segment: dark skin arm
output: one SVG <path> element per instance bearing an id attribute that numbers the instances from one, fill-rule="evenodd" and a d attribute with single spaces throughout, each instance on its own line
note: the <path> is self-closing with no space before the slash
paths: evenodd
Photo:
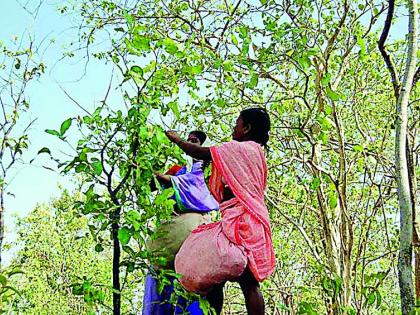
<path id="1" fill-rule="evenodd" d="M 155 175 L 158 181 L 163 184 L 167 185 L 171 184 L 171 180 L 170 175 L 166 175 L 158 173 L 155 173 Z"/>
<path id="2" fill-rule="evenodd" d="M 174 131 L 167 131 L 166 134 L 169 139 L 174 143 L 178 145 L 184 152 L 193 158 L 197 160 L 210 160 L 212 159 L 209 147 L 203 147 L 197 144 L 185 141 L 180 138 L 178 134 Z"/>
<path id="3" fill-rule="evenodd" d="M 165 185 L 169 185 L 171 182 L 169 175 L 165 175 L 157 173 L 155 173 L 155 176 L 160 183 Z M 153 191 L 157 190 L 157 187 L 154 180 L 153 179 L 150 183 L 150 187 L 151 191 Z"/>
<path id="4" fill-rule="evenodd" d="M 169 175 L 166 175 L 155 172 L 157 173 L 154 174 L 156 178 L 160 183 L 165 185 L 168 186 L 171 184 L 171 180 Z M 153 179 L 150 183 L 151 192 L 157 190 L 157 188 L 154 180 Z"/>

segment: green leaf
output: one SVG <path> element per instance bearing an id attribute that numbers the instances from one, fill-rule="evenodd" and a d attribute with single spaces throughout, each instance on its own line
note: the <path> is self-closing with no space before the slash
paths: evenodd
<path id="1" fill-rule="evenodd" d="M 127 272 L 133 272 L 135 270 L 135 266 L 133 262 L 129 262 L 126 264 Z"/>
<path id="2" fill-rule="evenodd" d="M 329 115 L 331 115 L 333 111 L 332 107 L 326 104 L 325 106 L 325 110 L 324 108 L 326 114 Z"/>
<path id="3" fill-rule="evenodd" d="M 321 132 L 318 138 L 318 139 L 322 141 L 323 144 L 327 144 L 329 140 L 329 138 L 328 133 L 325 132 Z"/>
<path id="4" fill-rule="evenodd" d="M 332 90 L 328 87 L 326 89 L 327 96 L 333 101 L 338 101 L 340 98 L 340 94 L 337 93 Z"/>
<path id="5" fill-rule="evenodd" d="M 368 298 L 367 302 L 369 305 L 373 305 L 376 299 L 376 295 L 375 292 L 370 292 L 368 296 Z"/>
<path id="6" fill-rule="evenodd" d="M 233 71 L 234 67 L 234 65 L 233 61 L 227 60 L 229 61 L 225 61 L 223 64 L 223 69 L 226 71 Z"/>
<path id="7" fill-rule="evenodd" d="M 319 187 L 321 182 L 319 178 L 315 177 L 316 178 L 313 178 L 311 183 L 310 186 L 311 189 L 315 190 Z"/>
<path id="8" fill-rule="evenodd" d="M 150 39 L 141 35 L 137 34 L 136 34 L 133 39 L 132 44 L 134 47 L 140 51 L 146 51 L 146 52 L 150 51 Z"/>
<path id="9" fill-rule="evenodd" d="M 241 25 L 239 28 L 239 34 L 240 38 L 245 39 L 248 35 L 248 29 L 245 25 Z"/>
<path id="10" fill-rule="evenodd" d="M 82 295 L 84 294 L 83 291 L 82 285 L 78 284 L 77 285 L 73 285 L 72 292 L 72 294 L 77 296 L 78 295 Z"/>
<path id="11" fill-rule="evenodd" d="M 331 77 L 331 74 L 330 73 L 326 73 L 322 78 L 321 81 L 321 85 L 325 87 L 327 86 L 330 81 Z"/>
<path id="12" fill-rule="evenodd" d="M 366 45 L 365 41 L 362 37 L 358 36 L 357 39 L 357 43 L 360 48 L 359 55 L 360 55 L 360 59 L 363 60 L 366 58 Z"/>
<path id="13" fill-rule="evenodd" d="M 148 140 L 149 134 L 147 127 L 140 127 L 139 134 L 140 139 L 146 140 L 147 138 Z"/>
<path id="14" fill-rule="evenodd" d="M 310 67 L 311 63 L 311 61 L 308 56 L 305 55 L 300 58 L 297 58 L 298 63 L 300 64 L 303 69 L 306 69 Z"/>
<path id="15" fill-rule="evenodd" d="M 337 197 L 335 193 L 336 192 L 330 192 L 329 195 L 328 199 L 330 208 L 333 209 L 337 206 Z"/>
<path id="16" fill-rule="evenodd" d="M 134 20 L 134 19 L 132 15 L 126 12 L 123 13 L 125 14 L 123 14 L 127 22 L 127 24 L 131 26 L 132 24 L 133 26 Z"/>
<path id="17" fill-rule="evenodd" d="M 206 300 L 202 298 L 200 298 L 199 301 L 199 306 L 201 310 L 202 310 L 204 314 L 209 314 L 210 306 L 208 300 Z"/>
<path id="18" fill-rule="evenodd" d="M 103 251 L 104 250 L 104 246 L 103 248 L 102 244 L 96 244 L 95 249 L 96 253 L 97 251 L 98 253 Z"/>
<path id="19" fill-rule="evenodd" d="M 179 50 L 177 45 L 172 39 L 168 38 L 167 38 L 163 40 L 163 44 L 165 47 L 165 51 L 171 54 L 175 54 Z"/>
<path id="20" fill-rule="evenodd" d="M 136 66 L 132 66 L 130 69 L 130 71 L 135 73 L 139 75 L 139 76 L 143 76 L 143 70 L 140 66 L 134 65 Z"/>
<path id="21" fill-rule="evenodd" d="M 68 130 L 71 125 L 72 121 L 72 118 L 70 118 L 66 120 L 61 124 L 60 131 L 60 135 L 63 136 L 64 136 L 65 132 Z"/>
<path id="22" fill-rule="evenodd" d="M 6 286 L 7 282 L 7 278 L 3 275 L 0 275 L 0 284 L 1 282 L 2 286 Z"/>
<path id="23" fill-rule="evenodd" d="M 180 113 L 178 105 L 176 102 L 170 102 L 168 105 L 168 106 L 172 111 L 177 119 L 180 119 Z"/>
<path id="24" fill-rule="evenodd" d="M 195 75 L 197 74 L 201 74 L 203 71 L 203 66 L 201 65 L 197 65 L 195 66 L 191 66 L 189 69 L 191 74 Z"/>
<path id="25" fill-rule="evenodd" d="M 336 276 L 334 280 L 335 290 L 335 296 L 337 296 L 341 290 L 342 288 L 343 280 L 338 276 Z"/>
<path id="26" fill-rule="evenodd" d="M 50 129 L 46 129 L 45 132 L 52 135 L 60 137 L 61 135 L 58 131 Z"/>
<path id="27" fill-rule="evenodd" d="M 75 168 L 76 173 L 80 173 L 84 171 L 85 171 L 86 167 L 86 164 L 82 163 L 78 164 Z"/>
<path id="28" fill-rule="evenodd" d="M 238 45 L 238 40 L 234 34 L 232 34 L 231 37 L 232 42 L 234 45 Z"/>
<path id="29" fill-rule="evenodd" d="M 379 291 L 377 289 L 376 294 L 376 307 L 379 308 L 379 307 L 382 303 L 382 297 Z"/>
<path id="30" fill-rule="evenodd" d="M 122 249 L 131 256 L 134 257 L 136 256 L 136 253 L 131 247 L 127 246 L 122 246 Z"/>
<path id="31" fill-rule="evenodd" d="M 251 77 L 251 78 L 248 84 L 248 87 L 252 89 L 256 87 L 258 83 L 258 76 L 257 74 L 253 74 Z"/>
<path id="32" fill-rule="evenodd" d="M 326 277 L 324 277 L 321 282 L 322 288 L 326 291 L 324 292 L 331 293 L 332 289 L 332 284 L 330 279 Z"/>
<path id="33" fill-rule="evenodd" d="M 37 154 L 46 153 L 51 154 L 50 149 L 46 147 L 43 147 L 43 148 L 39 150 Z"/>
<path id="34" fill-rule="evenodd" d="M 364 147 L 362 145 L 358 144 L 358 145 L 353 146 L 354 151 L 358 152 L 362 152 L 364 151 Z"/>
<path id="35" fill-rule="evenodd" d="M 102 165 L 100 161 L 94 161 L 89 164 L 92 166 L 92 167 L 94 171 L 95 175 L 99 176 L 99 174 L 100 176 L 103 170 Z"/>
<path id="36" fill-rule="evenodd" d="M 79 156 L 80 161 L 88 162 L 87 161 L 87 156 L 86 152 L 81 152 Z"/>
<path id="37" fill-rule="evenodd" d="M 131 237 L 131 232 L 127 227 L 123 227 L 118 230 L 118 238 L 120 241 L 122 245 L 127 245 Z"/>

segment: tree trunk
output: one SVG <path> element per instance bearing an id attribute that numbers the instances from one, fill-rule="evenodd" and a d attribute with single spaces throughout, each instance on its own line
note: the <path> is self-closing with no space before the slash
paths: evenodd
<path id="1" fill-rule="evenodd" d="M 402 315 L 408 315 L 412 311 L 414 304 L 414 290 L 412 272 L 412 252 L 413 230 L 413 209 L 411 201 L 409 175 L 406 150 L 407 142 L 407 126 L 408 122 L 407 113 L 408 104 L 416 66 L 417 48 L 418 17 L 416 0 L 408 0 L 409 14 L 409 22 L 408 47 L 405 71 L 401 87 L 396 106 L 396 130 L 395 145 L 396 167 L 396 175 L 400 213 L 400 243 L 398 268 Z"/>
<path id="2" fill-rule="evenodd" d="M 415 167 L 413 154 L 415 147 L 415 140 L 408 136 L 406 149 L 407 155 L 408 171 L 410 187 L 410 195 L 412 208 L 413 222 L 413 244 L 415 255 L 415 293 L 416 301 L 418 301 L 420 297 L 420 214 L 419 212 L 420 210 L 418 205 L 416 191 L 417 193 L 417 183 L 415 171 Z"/>
<path id="3" fill-rule="evenodd" d="M 120 214 L 121 208 L 118 206 L 113 214 L 112 221 L 112 228 L 113 250 L 113 262 L 112 266 L 113 282 L 113 315 L 121 315 L 121 296 L 120 273 L 120 260 L 121 252 L 120 243 L 118 238 L 119 224 Z"/>
<path id="4" fill-rule="evenodd" d="M 4 235 L 4 197 L 3 192 L 4 194 L 3 187 L 0 187 L 0 271 L 3 263 L 2 258 L 2 254 Z M 2 184 L 0 184 L 0 185 L 4 185 Z"/>

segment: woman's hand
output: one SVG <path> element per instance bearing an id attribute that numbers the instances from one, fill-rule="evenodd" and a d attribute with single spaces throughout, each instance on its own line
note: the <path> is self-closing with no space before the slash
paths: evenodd
<path id="1" fill-rule="evenodd" d="M 154 172 L 155 177 L 156 177 L 159 182 L 165 184 L 169 184 L 171 183 L 171 179 L 169 175 L 165 175 L 157 172 Z"/>
<path id="2" fill-rule="evenodd" d="M 183 140 L 181 138 L 176 131 L 174 131 L 170 130 L 165 132 L 166 136 L 168 137 L 170 141 L 176 144 L 177 144 L 181 141 Z"/>

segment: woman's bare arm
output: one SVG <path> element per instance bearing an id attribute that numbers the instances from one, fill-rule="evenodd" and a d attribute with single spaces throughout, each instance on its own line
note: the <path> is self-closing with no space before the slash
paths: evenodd
<path id="1" fill-rule="evenodd" d="M 178 134 L 174 131 L 167 131 L 166 134 L 169 139 L 174 143 L 178 145 L 184 152 L 195 159 L 200 160 L 210 160 L 212 159 L 209 147 L 203 147 L 197 144 L 185 141 L 180 138 Z"/>
<path id="2" fill-rule="evenodd" d="M 169 175 L 159 174 L 155 174 L 156 177 L 159 182 L 163 184 L 167 185 L 171 184 L 171 179 Z"/>
<path id="3" fill-rule="evenodd" d="M 176 143 L 184 152 L 193 158 L 197 160 L 211 160 L 211 156 L 210 149 L 209 147 L 203 147 L 197 144 L 188 142 L 183 140 L 181 140 Z"/>

